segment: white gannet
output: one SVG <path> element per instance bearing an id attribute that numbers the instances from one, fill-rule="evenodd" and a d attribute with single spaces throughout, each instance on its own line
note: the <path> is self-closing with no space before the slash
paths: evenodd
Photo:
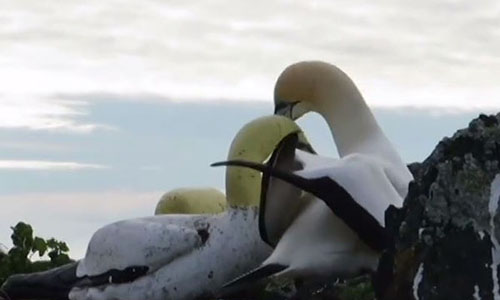
<path id="1" fill-rule="evenodd" d="M 261 175 L 256 171 L 239 168 L 227 168 L 226 173 L 226 193 L 229 206 L 226 212 L 215 215 L 165 215 L 122 221 L 101 228 L 93 236 L 89 244 L 85 258 L 78 262 L 45 272 L 25 275 L 14 275 L 7 280 L 2 288 L 13 299 L 56 299 L 86 300 L 109 299 L 133 300 L 142 299 L 154 300 L 158 299 L 192 299 L 199 296 L 216 293 L 224 283 L 259 265 L 271 253 L 271 248 L 260 239 L 257 225 Z M 250 122 L 241 129 L 233 140 L 228 155 L 228 159 L 242 159 L 261 162 L 267 158 L 284 136 L 296 133 L 299 129 L 295 123 L 286 118 L 278 116 L 268 116 Z"/>
<path id="2" fill-rule="evenodd" d="M 226 197 L 222 192 L 214 188 L 191 187 L 189 188 L 176 188 L 164 194 L 156 205 L 154 215 L 170 214 L 214 214 L 223 212 L 226 208 Z"/>
<path id="3" fill-rule="evenodd" d="M 344 72 L 334 65 L 319 61 L 305 61 L 290 65 L 281 73 L 276 82 L 274 92 L 275 114 L 287 116 L 294 120 L 299 118 L 306 113 L 312 111 L 319 113 L 325 120 L 329 126 L 338 150 L 340 158 L 353 153 L 365 154 L 378 159 L 380 163 L 386 165 L 385 171 L 403 199 L 406 195 L 408 190 L 408 184 L 413 177 L 388 138 L 384 134 L 355 84 Z"/>
<path id="4" fill-rule="evenodd" d="M 390 142 L 383 133 L 355 85 L 347 75 L 333 65 L 321 62 L 301 62 L 288 67 L 278 78 L 275 89 L 275 113 L 295 119 L 310 111 L 319 112 L 328 123 L 340 154 L 339 160 L 309 154 L 298 150 L 294 152 L 289 150 L 282 163 L 269 163 L 287 172 L 265 171 L 263 178 L 263 207 L 272 209 L 261 213 L 261 232 L 263 239 L 275 248 L 272 254 L 260 267 L 230 283 L 230 287 L 269 276 L 288 276 L 294 278 L 331 276 L 349 276 L 363 270 L 372 270 L 376 268 L 380 252 L 387 246 L 390 239 L 385 230 L 384 214 L 389 205 L 400 207 L 407 192 L 409 183 L 413 177 Z M 279 209 L 275 208 L 296 202 L 307 203 L 295 217 L 280 226 Z M 268 181 L 272 172 L 280 178 L 308 192 L 299 196 L 292 194 L 290 186 L 284 194 L 282 181 Z M 294 160 L 303 168 L 291 167 Z M 265 170 L 263 166 L 247 165 Z M 272 237 L 266 236 L 269 232 L 275 233 Z M 277 219 L 278 225 L 272 224 Z M 281 149 L 282 154 L 288 150 Z"/>

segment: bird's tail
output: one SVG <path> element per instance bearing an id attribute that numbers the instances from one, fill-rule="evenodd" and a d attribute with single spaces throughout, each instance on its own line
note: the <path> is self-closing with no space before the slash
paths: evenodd
<path id="1" fill-rule="evenodd" d="M 10 276 L 1 287 L 0 300 L 2 296 L 7 300 L 14 300 L 21 299 L 25 300 L 34 299 L 67 300 L 71 289 L 79 279 L 76 275 L 77 262 L 73 262 L 47 271 L 28 274 L 18 274 Z"/>

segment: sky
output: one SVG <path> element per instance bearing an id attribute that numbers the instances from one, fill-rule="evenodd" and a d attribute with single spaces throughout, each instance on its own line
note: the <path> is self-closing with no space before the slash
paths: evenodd
<path id="1" fill-rule="evenodd" d="M 277 76 L 287 65 L 302 60 L 323 60 L 338 65 L 355 81 L 382 127 L 407 162 L 423 160 L 442 137 L 451 135 L 480 113 L 500 112 L 500 1 L 485 0 L 479 5 L 471 1 L 300 1 L 259 0 L 248 2 L 232 2 L 217 0 L 201 3 L 193 1 L 50 1 L 2 1 L 0 13 L 0 194 L 0 243 L 9 246 L 10 227 L 21 220 L 31 223 L 38 235 L 67 240 L 74 258 L 80 258 L 92 233 L 99 227 L 116 220 L 151 215 L 161 194 L 173 188 L 183 186 L 214 186 L 223 190 L 224 170 L 209 168 L 210 163 L 225 158 L 232 138 L 241 126 L 252 119 L 272 112 L 272 91 Z M 327 127 L 319 116 L 311 114 L 299 122 L 320 153 L 335 156 L 336 152 Z"/>

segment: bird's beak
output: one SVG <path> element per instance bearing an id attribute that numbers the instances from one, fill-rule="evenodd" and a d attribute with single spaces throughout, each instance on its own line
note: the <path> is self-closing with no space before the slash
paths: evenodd
<path id="1" fill-rule="evenodd" d="M 279 115 L 287 117 L 291 119 L 294 119 L 293 110 L 294 106 L 298 104 L 300 102 L 298 101 L 294 102 L 280 102 L 276 104 L 274 112 L 275 115 Z"/>

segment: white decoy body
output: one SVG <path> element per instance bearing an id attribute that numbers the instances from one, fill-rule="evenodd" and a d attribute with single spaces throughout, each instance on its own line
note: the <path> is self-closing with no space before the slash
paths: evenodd
<path id="1" fill-rule="evenodd" d="M 63 276 L 62 293 L 57 296 L 64 295 L 68 282 L 72 287 L 68 297 L 72 300 L 102 300 L 106 299 L 135 300 L 139 299 L 158 300 L 170 299 L 183 300 L 216 293 L 224 283 L 259 265 L 271 253 L 271 248 L 262 241 L 258 232 L 258 218 L 261 175 L 256 171 L 239 168 L 227 168 L 226 173 L 226 193 L 229 206 L 226 212 L 215 215 L 165 215 L 122 221 L 103 227 L 95 233 L 90 242 L 85 258 L 76 263 L 76 276 L 70 274 L 69 279 Z M 276 147 L 283 137 L 299 131 L 298 125 L 286 118 L 277 116 L 268 116 L 253 121 L 243 127 L 233 141 L 228 155 L 228 159 L 244 159 L 260 162 L 264 161 Z M 67 270 L 60 269 L 59 273 L 38 274 L 36 278 L 25 275 L 6 282 L 3 288 L 12 299 L 31 299 L 27 296 L 15 298 L 8 291 L 18 292 L 23 283 L 40 283 L 40 276 L 51 280 Z"/>
<path id="2" fill-rule="evenodd" d="M 264 261 L 260 267 L 230 283 L 231 287 L 268 276 L 285 276 L 295 278 L 305 278 L 331 276 L 351 276 L 365 270 L 374 270 L 377 266 L 380 253 L 386 247 L 389 239 L 385 230 L 385 210 L 391 205 L 400 207 L 408 190 L 408 185 L 413 177 L 390 142 L 385 136 L 355 85 L 348 76 L 335 66 L 320 62 L 301 62 L 288 67 L 278 78 L 275 89 L 275 113 L 297 119 L 311 110 L 320 113 L 328 123 L 339 152 L 340 160 L 317 156 L 298 150 L 288 157 L 288 163 L 277 164 L 273 174 L 308 193 L 300 195 L 289 190 L 283 194 L 283 182 L 262 183 L 267 187 L 267 202 L 278 202 L 266 206 L 273 209 L 261 214 L 265 224 L 261 230 L 264 240 L 276 248 L 269 258 Z M 284 231 L 284 226 L 277 227 L 271 220 L 281 213 L 276 209 L 294 201 L 307 202 L 293 220 L 287 220 L 288 225 Z M 264 171 L 263 181 L 270 176 L 271 170 L 263 166 L 247 165 Z M 295 161 L 301 163 L 301 168 L 291 168 L 290 161 L 292 156 Z M 272 239 L 265 237 L 266 231 L 275 232 Z M 275 173 L 283 169 L 286 173 Z"/>

